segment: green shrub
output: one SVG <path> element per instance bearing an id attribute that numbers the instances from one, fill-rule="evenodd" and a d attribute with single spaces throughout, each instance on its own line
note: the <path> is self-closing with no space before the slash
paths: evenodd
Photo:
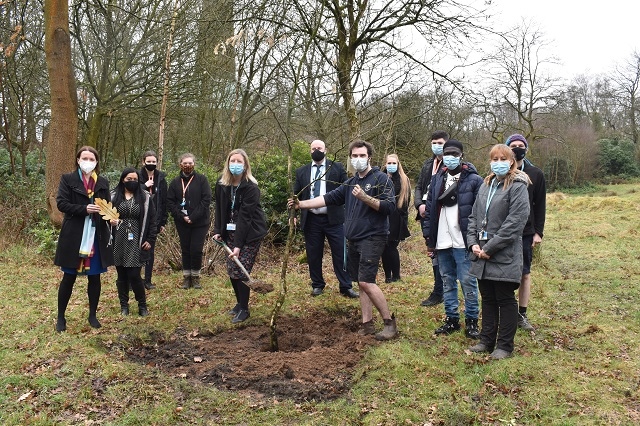
<path id="1" fill-rule="evenodd" d="M 640 176 L 640 168 L 636 160 L 636 148 L 633 142 L 628 140 L 610 139 L 602 139 L 598 141 L 600 149 L 598 156 L 602 176 L 619 176 L 624 178 Z"/>

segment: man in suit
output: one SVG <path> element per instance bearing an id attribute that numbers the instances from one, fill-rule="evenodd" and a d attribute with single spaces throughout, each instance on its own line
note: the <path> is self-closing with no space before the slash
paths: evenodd
<path id="1" fill-rule="evenodd" d="M 315 209 L 301 211 L 301 227 L 304 233 L 307 258 L 312 288 L 311 296 L 317 296 L 322 294 L 326 285 L 322 271 L 322 263 L 325 237 L 329 243 L 331 251 L 334 272 L 338 280 L 341 294 L 351 298 L 358 298 L 359 294 L 352 289 L 352 282 L 346 267 L 345 256 L 344 205 L 337 206 L 327 206 Z M 325 143 L 320 140 L 313 140 L 310 145 L 310 150 L 312 162 L 300 167 L 296 170 L 296 179 L 294 185 L 294 193 L 298 195 L 299 200 L 308 200 L 322 195 L 340 186 L 348 177 L 342 164 L 326 159 L 326 150 Z"/>

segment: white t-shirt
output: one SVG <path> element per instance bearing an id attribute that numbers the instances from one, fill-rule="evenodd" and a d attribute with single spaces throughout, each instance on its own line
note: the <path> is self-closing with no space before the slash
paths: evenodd
<path id="1" fill-rule="evenodd" d="M 436 250 L 452 248 L 465 248 L 464 241 L 460 227 L 459 220 L 459 212 L 458 205 L 456 204 L 453 206 L 447 207 L 443 206 L 441 209 L 438 226 Z M 449 173 L 446 174 L 445 191 L 455 182 L 459 180 L 459 174 L 452 177 Z"/>

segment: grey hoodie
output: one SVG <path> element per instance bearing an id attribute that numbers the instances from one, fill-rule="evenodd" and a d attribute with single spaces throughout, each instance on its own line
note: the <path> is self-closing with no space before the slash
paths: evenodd
<path id="1" fill-rule="evenodd" d="M 467 247 L 469 251 L 473 245 L 478 244 L 491 258 L 481 260 L 470 252 L 470 257 L 472 261 L 470 273 L 480 279 L 510 282 L 520 282 L 523 268 L 522 233 L 528 219 L 530 208 L 527 187 L 529 179 L 523 172 L 517 171 L 515 181 L 505 190 L 501 183 L 492 198 L 488 211 L 486 206 L 491 187 L 484 183 L 479 190 L 469 220 L 467 239 Z M 488 241 L 480 240 L 479 236 L 485 216 L 487 220 L 486 231 L 488 235 Z"/>

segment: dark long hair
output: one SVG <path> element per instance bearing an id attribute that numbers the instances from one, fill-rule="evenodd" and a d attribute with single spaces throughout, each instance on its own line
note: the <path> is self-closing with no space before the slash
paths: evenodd
<path id="1" fill-rule="evenodd" d="M 119 181 L 117 185 L 114 189 L 114 195 L 112 198 L 112 202 L 113 206 L 117 208 L 125 199 L 125 189 L 123 181 L 126 176 L 131 173 L 135 173 L 138 177 L 138 182 L 141 181 L 139 172 L 135 168 L 127 167 L 121 173 Z M 134 193 L 134 197 L 136 202 L 141 206 L 143 206 L 145 201 L 145 194 L 140 184 Z M 143 214 L 143 210 L 141 207 L 141 217 Z"/>

